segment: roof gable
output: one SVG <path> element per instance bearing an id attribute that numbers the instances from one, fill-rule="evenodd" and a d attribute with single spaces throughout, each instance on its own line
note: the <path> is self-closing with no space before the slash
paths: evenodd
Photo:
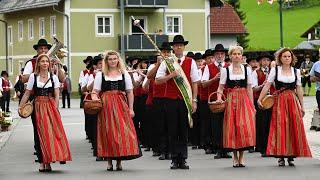
<path id="1" fill-rule="evenodd" d="M 57 4 L 62 0 L 1 0 L 0 3 L 0 13 L 6 13 L 18 11 L 22 10 L 38 8 L 50 6 Z"/>
<path id="2" fill-rule="evenodd" d="M 225 3 L 224 6 L 220 7 L 211 7 L 209 12 L 213 15 L 210 18 L 210 29 L 212 34 L 242 34 L 246 33 L 246 30 L 244 25 L 235 11 L 233 7 L 229 4 Z"/>

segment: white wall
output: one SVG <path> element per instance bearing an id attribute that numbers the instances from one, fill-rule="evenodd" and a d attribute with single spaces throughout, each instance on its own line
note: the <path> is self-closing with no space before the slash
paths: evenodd
<path id="1" fill-rule="evenodd" d="M 230 45 L 235 45 L 237 44 L 237 40 L 236 35 L 223 35 L 211 34 L 211 38 L 210 47 L 213 48 L 214 48 L 216 44 L 224 44 L 222 45 L 226 48 L 229 48 Z"/>

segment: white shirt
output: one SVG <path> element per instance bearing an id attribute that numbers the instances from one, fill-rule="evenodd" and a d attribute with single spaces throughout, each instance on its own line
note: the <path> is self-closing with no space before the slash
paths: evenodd
<path id="1" fill-rule="evenodd" d="M 82 88 L 86 86 L 87 86 L 90 74 L 89 76 L 88 72 L 81 80 L 81 84 L 80 82 L 81 88 Z"/>
<path id="2" fill-rule="evenodd" d="M 245 79 L 245 73 L 244 68 L 245 68 L 242 64 L 241 67 L 242 73 L 240 74 L 233 74 L 233 68 L 232 64 L 228 67 L 229 69 L 229 79 L 232 80 L 241 80 Z M 220 81 L 219 83 L 225 85 L 227 80 L 227 70 L 226 68 L 222 68 L 221 70 Z M 252 71 L 250 67 L 247 67 L 247 84 L 250 85 L 252 84 Z"/>
<path id="3" fill-rule="evenodd" d="M 29 80 L 28 80 L 26 89 L 28 90 L 32 90 L 34 85 L 34 73 L 33 73 L 31 74 L 30 75 Z M 60 83 L 58 77 L 56 75 L 52 75 L 52 78 L 54 82 L 54 89 L 58 88 L 60 87 Z M 43 88 L 43 87 L 45 83 L 46 82 L 40 82 L 40 76 L 37 76 L 37 87 L 42 88 Z M 49 80 L 47 84 L 46 84 L 44 88 L 47 88 L 52 87 L 52 84 L 51 80 Z M 48 71 L 48 75 L 49 79 L 50 79 L 50 74 Z"/>
<path id="4" fill-rule="evenodd" d="M 93 89 L 96 90 L 100 91 L 101 90 L 102 80 L 102 72 L 98 72 L 96 75 L 96 76 L 94 80 L 94 85 Z M 124 76 L 125 84 L 125 89 L 128 90 L 132 90 L 133 88 L 133 86 L 131 78 L 128 72 L 125 72 Z M 109 77 L 105 75 L 105 77 L 104 77 L 106 81 L 115 81 L 122 80 L 122 74 L 116 77 Z"/>
<path id="5" fill-rule="evenodd" d="M 208 65 L 206 65 L 204 69 L 204 71 L 202 75 L 201 81 L 208 81 L 210 77 L 210 73 Z M 224 63 L 223 66 L 224 68 Z M 218 67 L 217 64 L 216 66 Z"/>
<path id="6" fill-rule="evenodd" d="M 28 75 L 34 72 L 33 71 L 32 61 L 31 61 L 27 62 L 27 63 L 24 68 L 23 75 Z"/>
<path id="7" fill-rule="evenodd" d="M 94 84 L 94 79 L 95 79 L 93 75 L 94 74 L 90 74 L 88 78 L 87 84 L 85 85 L 90 86 L 93 82 Z"/>
<path id="8" fill-rule="evenodd" d="M 252 72 L 252 87 L 254 87 L 258 86 L 258 76 L 256 71 L 260 69 L 260 68 L 257 69 Z M 265 68 L 261 67 L 261 69 L 264 73 Z M 266 74 L 267 76 L 269 75 L 267 74 Z"/>
<path id="9" fill-rule="evenodd" d="M 84 76 L 84 74 L 83 69 L 80 73 L 78 83 L 79 81 L 79 83 L 81 87 L 82 79 Z"/>
<path id="10" fill-rule="evenodd" d="M 2 84 L 2 80 L 5 78 L 1 77 L 0 78 L 0 91 L 3 91 Z M 13 86 L 10 80 L 8 80 L 9 82 L 9 87 L 10 89 L 14 87 Z"/>
<path id="11" fill-rule="evenodd" d="M 295 68 L 291 67 L 291 74 L 290 76 L 286 76 L 282 75 L 282 66 L 278 66 L 278 81 L 285 83 L 291 83 L 295 81 L 295 78 L 294 69 Z M 269 74 L 268 78 L 268 82 L 269 82 L 273 83 L 275 80 L 275 74 L 276 76 L 275 68 L 272 68 Z M 301 77 L 300 70 L 298 69 L 296 69 L 297 80 L 296 85 L 301 85 Z"/>
<path id="12" fill-rule="evenodd" d="M 214 64 L 217 65 L 215 66 L 219 68 L 219 64 L 218 61 L 214 61 Z M 225 65 L 225 62 L 223 62 L 225 61 L 221 62 L 221 67 L 222 69 Z"/>
<path id="13" fill-rule="evenodd" d="M 191 80 L 192 82 L 196 82 L 201 80 L 201 76 L 200 78 L 198 71 L 198 68 L 195 61 L 193 60 L 192 59 L 191 68 L 191 73 L 190 71 Z M 166 65 L 164 60 L 163 62 L 161 62 L 160 66 L 156 74 L 156 78 L 167 76 L 166 75 L 167 70 Z M 180 65 L 182 65 L 185 59 L 185 56 L 181 57 L 183 58 L 179 58 L 181 59 Z"/>

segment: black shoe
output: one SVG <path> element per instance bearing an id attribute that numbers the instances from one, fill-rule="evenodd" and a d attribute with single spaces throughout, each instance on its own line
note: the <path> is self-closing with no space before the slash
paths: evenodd
<path id="1" fill-rule="evenodd" d="M 311 125 L 310 130 L 316 130 L 317 127 L 316 126 L 312 126 Z"/>
<path id="2" fill-rule="evenodd" d="M 60 161 L 60 163 L 61 165 L 66 164 L 66 161 Z"/>
<path id="3" fill-rule="evenodd" d="M 101 157 L 96 157 L 96 161 L 103 161 L 105 160 Z"/>
<path id="4" fill-rule="evenodd" d="M 70 109 L 70 106 L 67 107 Z"/>
<path id="5" fill-rule="evenodd" d="M 153 152 L 153 155 L 151 156 L 157 157 L 155 156 L 159 156 L 162 155 L 158 152 Z"/>
<path id="6" fill-rule="evenodd" d="M 205 154 L 213 154 L 213 151 L 210 149 L 206 149 L 205 152 Z"/>
<path id="7" fill-rule="evenodd" d="M 192 148 L 190 149 L 195 150 L 199 148 L 196 146 L 192 146 Z"/>
<path id="8" fill-rule="evenodd" d="M 151 148 L 147 148 L 143 151 L 148 152 L 146 151 L 151 151 Z"/>
<path id="9" fill-rule="evenodd" d="M 250 148 L 249 151 L 249 153 L 254 153 L 256 151 L 252 148 Z M 256 152 L 258 152 L 257 150 Z"/>
<path id="10" fill-rule="evenodd" d="M 171 154 L 167 154 L 166 156 L 166 160 L 171 160 L 172 159 Z"/>
<path id="11" fill-rule="evenodd" d="M 61 108 L 65 108 L 65 106 L 64 106 Z"/>
<path id="12" fill-rule="evenodd" d="M 40 161 L 38 159 L 34 159 L 36 160 L 34 161 L 38 163 Z"/>
<path id="13" fill-rule="evenodd" d="M 166 159 L 166 155 L 165 154 L 161 154 L 159 158 L 159 160 L 165 160 Z"/>
<path id="14" fill-rule="evenodd" d="M 314 130 L 316 131 L 320 131 L 320 127 L 318 127 Z"/>
<path id="15" fill-rule="evenodd" d="M 225 152 L 225 153 L 222 154 L 222 158 L 224 158 L 228 159 L 232 158 L 232 156 Z"/>
<path id="16" fill-rule="evenodd" d="M 288 160 L 288 165 L 292 167 L 295 166 L 295 165 L 292 160 Z"/>
<path id="17" fill-rule="evenodd" d="M 116 167 L 116 171 L 122 171 L 122 166 L 121 165 Z"/>
<path id="18" fill-rule="evenodd" d="M 109 166 L 111 167 L 107 167 L 107 171 L 113 171 L 113 166 Z"/>
<path id="19" fill-rule="evenodd" d="M 285 166 L 285 160 L 281 158 L 281 159 L 278 160 L 278 166 L 282 167 Z"/>
<path id="20" fill-rule="evenodd" d="M 33 155 L 37 155 L 37 152 L 34 152 Z"/>
<path id="21" fill-rule="evenodd" d="M 218 154 L 214 156 L 214 159 L 221 159 L 222 158 L 222 154 L 220 153 L 216 153 Z"/>
<path id="22" fill-rule="evenodd" d="M 173 165 L 169 166 L 171 167 L 169 168 L 174 170 L 179 168 L 179 164 L 177 162 L 173 162 L 171 164 Z"/>
<path id="23" fill-rule="evenodd" d="M 179 164 L 179 168 L 182 169 L 189 169 L 189 167 L 186 162 L 187 161 L 183 161 L 183 162 Z"/>

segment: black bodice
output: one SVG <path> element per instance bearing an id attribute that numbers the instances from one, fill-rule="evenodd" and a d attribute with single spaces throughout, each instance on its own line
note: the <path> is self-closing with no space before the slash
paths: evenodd
<path id="1" fill-rule="evenodd" d="M 297 76 L 297 72 L 295 71 L 298 71 L 294 68 L 295 81 L 291 83 L 285 83 L 278 80 L 278 66 L 276 66 L 275 71 L 275 85 L 277 90 L 284 89 L 288 89 L 292 90 L 296 89 Z"/>
<path id="2" fill-rule="evenodd" d="M 125 91 L 125 78 L 123 73 L 122 75 L 122 80 L 114 81 L 106 81 L 105 78 L 104 73 L 102 73 L 102 81 L 101 90 L 102 92 L 115 90 L 124 91 Z"/>
<path id="3" fill-rule="evenodd" d="M 237 80 L 230 80 L 230 76 L 229 67 L 226 68 L 227 74 L 227 79 L 226 84 L 228 88 L 243 87 L 247 87 L 247 68 L 248 67 L 244 66 L 245 79 Z"/>
<path id="4" fill-rule="evenodd" d="M 49 81 L 51 81 L 52 85 L 51 87 L 47 88 L 41 88 L 37 87 L 37 77 L 34 73 L 34 87 L 33 85 L 34 95 L 37 96 L 49 96 L 49 95 L 53 96 L 54 94 L 54 82 L 51 74 L 50 73 Z M 45 83 L 44 87 L 46 85 Z"/>

